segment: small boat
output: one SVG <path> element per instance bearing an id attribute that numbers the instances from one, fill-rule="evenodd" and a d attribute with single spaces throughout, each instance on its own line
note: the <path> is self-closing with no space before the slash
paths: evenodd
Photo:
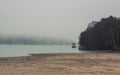
<path id="1" fill-rule="evenodd" d="M 74 43 L 72 43 L 72 48 L 76 48 L 76 44 Z"/>

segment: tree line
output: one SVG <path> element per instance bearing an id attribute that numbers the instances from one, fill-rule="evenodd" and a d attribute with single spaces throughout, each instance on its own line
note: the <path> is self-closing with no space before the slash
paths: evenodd
<path id="1" fill-rule="evenodd" d="M 79 44 L 81 48 L 86 49 L 101 50 L 107 50 L 117 48 L 120 46 L 120 18 L 115 17 L 111 16 L 110 16 L 106 18 L 103 18 L 99 21 L 94 21 L 88 24 L 88 25 L 87 29 L 80 34 L 79 40 Z"/>
<path id="2" fill-rule="evenodd" d="M 51 38 L 47 37 L 46 39 L 46 37 L 42 38 L 32 38 L 18 37 L 4 37 L 0 36 L 0 45 L 6 44 L 11 45 L 15 45 L 13 44 L 18 45 L 71 45 L 72 41 L 71 40 L 61 39 L 55 38 Z"/>

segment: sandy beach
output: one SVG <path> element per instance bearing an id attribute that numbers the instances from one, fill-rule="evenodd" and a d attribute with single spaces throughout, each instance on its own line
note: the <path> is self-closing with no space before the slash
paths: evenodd
<path id="1" fill-rule="evenodd" d="M 0 58 L 0 75 L 120 75 L 120 57 L 119 53 L 94 53 L 90 54 L 34 54 L 30 56 L 16 57 L 5 57 Z"/>

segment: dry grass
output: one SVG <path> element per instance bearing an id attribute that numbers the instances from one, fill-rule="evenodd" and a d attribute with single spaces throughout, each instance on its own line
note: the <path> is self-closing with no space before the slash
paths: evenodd
<path id="1" fill-rule="evenodd" d="M 116 53 L 96 53 L 92 54 L 41 54 L 25 57 L 18 57 L 4 58 L 0 58 L 0 75 L 120 75 L 120 55 Z"/>

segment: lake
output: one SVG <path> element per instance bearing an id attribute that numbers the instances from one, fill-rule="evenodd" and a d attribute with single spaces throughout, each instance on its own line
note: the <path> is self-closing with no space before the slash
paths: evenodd
<path id="1" fill-rule="evenodd" d="M 47 45 L 0 45 L 0 57 L 9 57 L 24 56 L 28 56 L 30 54 L 36 54 L 51 53 L 83 53 L 83 51 L 79 51 L 78 48 L 71 48 L 71 46 L 65 46 L 67 45 L 63 46 L 60 46 L 52 45 L 53 46 L 49 45 L 51 46 Z"/>

